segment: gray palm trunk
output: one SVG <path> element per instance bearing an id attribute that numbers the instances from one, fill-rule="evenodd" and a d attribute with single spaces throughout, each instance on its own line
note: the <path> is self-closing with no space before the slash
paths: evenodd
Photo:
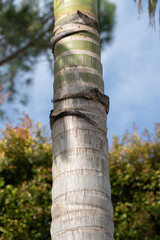
<path id="1" fill-rule="evenodd" d="M 54 36 L 52 40 L 55 61 L 54 66 L 54 111 L 52 111 L 50 117 L 52 130 L 53 146 L 53 176 L 52 199 L 52 217 L 51 232 L 52 240 L 87 240 L 91 239 L 100 240 L 109 240 L 113 239 L 113 212 L 111 200 L 111 193 L 109 177 L 108 150 L 108 143 L 106 137 L 107 132 L 106 121 L 106 114 L 108 111 L 108 97 L 103 94 L 102 68 L 100 58 L 100 49 L 99 30 L 97 22 L 97 0 L 90 0 L 86 1 L 78 0 L 55 0 L 54 5 L 55 23 Z"/>

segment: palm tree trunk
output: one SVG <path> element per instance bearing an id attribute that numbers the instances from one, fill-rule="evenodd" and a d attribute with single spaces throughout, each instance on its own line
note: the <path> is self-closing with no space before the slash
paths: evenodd
<path id="1" fill-rule="evenodd" d="M 106 114 L 108 110 L 109 99 L 103 93 L 102 67 L 100 59 L 100 47 L 99 30 L 97 16 L 97 0 L 54 0 L 54 7 L 55 23 L 54 36 L 52 40 L 55 61 L 54 66 L 54 111 L 51 111 L 50 120 L 52 129 L 53 145 L 53 164 L 52 213 L 51 235 L 53 240 L 109 240 L 113 239 L 113 213 L 111 199 L 111 194 L 109 177 L 108 152 L 108 145 L 106 137 L 107 130 L 106 123 Z"/>

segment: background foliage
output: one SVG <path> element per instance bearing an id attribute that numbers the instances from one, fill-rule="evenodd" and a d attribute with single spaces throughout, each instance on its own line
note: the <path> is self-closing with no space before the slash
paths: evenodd
<path id="1" fill-rule="evenodd" d="M 0 213 L 0 240 L 10 240 L 15 239 L 20 240 L 24 239 L 28 240 L 35 239 L 43 240 L 44 239 L 50 239 L 50 225 L 51 189 L 51 160 L 52 162 L 50 138 L 45 134 L 44 129 L 40 129 L 40 124 L 37 124 L 33 129 L 31 120 L 27 116 L 21 120 L 21 124 L 16 127 L 11 127 L 8 123 L 6 129 L 2 133 L 2 137 L 0 143 L 0 198 L 0 204 L 1 208 Z"/>
<path id="2" fill-rule="evenodd" d="M 135 127 L 133 135 L 126 132 L 121 141 L 116 137 L 114 137 L 112 149 L 109 153 L 110 165 L 110 177 L 112 188 L 112 198 L 114 209 L 115 239 L 120 240 L 124 239 L 127 240 L 159 240 L 160 238 L 160 167 L 160 125 L 156 124 L 155 127 L 155 133 L 152 137 L 146 129 L 144 132 L 143 138 L 138 136 L 138 134 Z"/>
<path id="3" fill-rule="evenodd" d="M 8 123 L 6 129 L 1 131 L 0 146 L 0 214 L 0 240 L 21 240 L 23 239 L 30 240 L 34 239 L 45 240 L 50 240 L 50 223 L 51 219 L 50 215 L 51 201 L 51 167 L 52 163 L 51 148 L 51 141 L 44 129 L 40 129 L 40 124 L 33 126 L 32 122 L 27 115 L 20 120 L 20 124 L 14 128 Z M 112 148 L 109 153 L 110 169 L 110 176 L 112 187 L 112 199 L 114 208 L 115 240 L 143 240 L 160 240 L 160 187 L 160 172 L 159 168 L 160 162 L 160 125 L 155 125 L 155 133 L 153 137 L 145 130 L 143 137 L 139 137 L 136 128 L 133 134 L 126 133 L 121 141 L 116 137 L 113 138 Z"/>
<path id="4" fill-rule="evenodd" d="M 0 0 L 0 84 L 3 88 L 3 93 L 12 92 L 8 99 L 10 102 L 14 100 L 16 95 L 21 103 L 26 104 L 27 102 L 27 91 L 22 92 L 22 84 L 24 88 L 31 83 L 33 79 L 30 71 L 34 70 L 37 63 L 43 61 L 48 61 L 50 67 L 52 68 L 53 56 L 52 56 L 50 40 L 53 35 L 54 24 L 53 5 L 53 0 L 19 0 L 21 1 L 13 0 Z M 113 29 L 115 22 L 115 4 L 101 0 L 99 6 L 99 20 L 101 31 L 101 36 L 102 44 L 106 42 L 110 43 L 113 37 Z M 2 109 L 0 113 L 2 116 Z"/>

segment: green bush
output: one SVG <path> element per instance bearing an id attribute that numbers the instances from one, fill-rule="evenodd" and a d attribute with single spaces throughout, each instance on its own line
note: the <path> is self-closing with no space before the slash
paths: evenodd
<path id="1" fill-rule="evenodd" d="M 0 215 L 0 240 L 27 240 L 36 239 L 43 240 L 50 239 L 50 226 L 51 218 L 50 214 L 51 202 L 51 167 L 52 163 L 51 148 L 51 143 L 48 137 L 45 133 L 43 129 L 40 129 L 40 125 L 38 123 L 33 129 L 31 120 L 27 116 L 23 119 L 21 119 L 21 124 L 17 127 L 13 128 L 9 124 L 2 133 L 0 144 L 0 199 L 0 204 L 1 208 Z"/>
<path id="2" fill-rule="evenodd" d="M 123 240 L 121 239 L 129 240 L 160 240 L 160 130 L 159 125 L 156 125 L 155 134 L 152 138 L 146 129 L 142 138 L 139 137 L 135 128 L 133 135 L 126 133 L 121 141 L 116 137 L 113 138 L 112 148 L 109 153 L 110 165 L 110 177 L 112 188 L 112 200 L 114 208 L 115 240 Z"/>

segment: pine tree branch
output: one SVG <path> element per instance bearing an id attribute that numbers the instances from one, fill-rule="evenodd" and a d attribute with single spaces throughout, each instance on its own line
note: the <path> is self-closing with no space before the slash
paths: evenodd
<path id="1" fill-rule="evenodd" d="M 23 52 L 29 47 L 32 45 L 32 42 L 29 42 L 28 44 L 20 49 L 19 49 L 13 53 L 9 56 L 5 58 L 0 61 L 0 66 L 1 66 L 8 62 L 12 60 Z"/>
<path id="2" fill-rule="evenodd" d="M 17 57 L 18 56 L 27 49 L 31 46 L 33 45 L 33 43 L 39 39 L 51 28 L 53 24 L 50 24 L 48 28 L 44 31 L 37 37 L 35 39 L 31 41 L 23 47 L 12 53 L 12 54 L 5 58 L 0 61 L 0 66 L 1 66 Z"/>

